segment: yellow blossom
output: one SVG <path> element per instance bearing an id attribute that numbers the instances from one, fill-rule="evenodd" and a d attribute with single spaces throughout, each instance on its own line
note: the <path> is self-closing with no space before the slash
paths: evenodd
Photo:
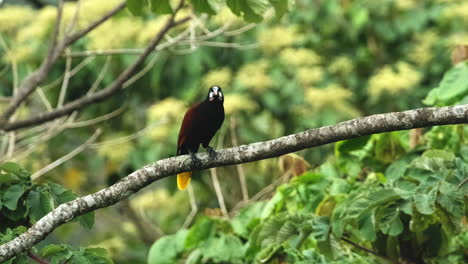
<path id="1" fill-rule="evenodd" d="M 369 83 L 369 91 L 372 96 L 378 96 L 385 92 L 392 94 L 396 94 L 410 89 L 419 83 L 422 77 L 421 73 L 417 71 L 414 67 L 409 64 L 405 62 L 398 62 L 395 66 L 395 70 L 389 65 L 386 66 L 379 70 L 375 75 L 370 78 Z"/>
<path id="2" fill-rule="evenodd" d="M 0 9 L 0 33 L 11 33 L 15 31 L 31 21 L 31 20 L 35 18 L 34 11 L 30 8 L 23 6 L 16 5 L 12 6 L 7 6 Z"/>
<path id="3" fill-rule="evenodd" d="M 322 79 L 324 72 L 323 68 L 318 66 L 313 66 L 311 67 L 300 67 L 296 72 L 296 77 L 299 82 L 304 86 L 309 86 L 314 84 L 318 82 Z"/>
<path id="4" fill-rule="evenodd" d="M 165 19 L 158 17 L 158 18 L 151 20 L 145 24 L 141 31 L 138 34 L 137 41 L 139 44 L 146 45 L 150 42 L 150 40 L 154 38 L 155 34 L 163 27 L 165 23 Z"/>
<path id="5" fill-rule="evenodd" d="M 468 22 L 468 2 L 466 1 L 460 1 L 462 2 L 453 3 L 448 6 L 444 9 L 443 17 L 448 20 L 453 20 L 454 18 L 458 18 L 463 20 L 464 22 Z"/>
<path id="6" fill-rule="evenodd" d="M 233 14 L 228 7 L 224 7 L 214 16 L 211 19 L 214 25 L 218 26 L 222 26 L 228 24 L 232 26 L 238 26 L 244 23 L 242 19 Z"/>
<path id="7" fill-rule="evenodd" d="M 410 60 L 418 65 L 426 65 L 433 57 L 431 49 L 435 43 L 439 38 L 434 31 L 427 31 L 416 35 L 415 42 L 411 51 L 409 55 Z"/>
<path id="8" fill-rule="evenodd" d="M 258 104 L 247 96 L 239 94 L 229 94 L 229 97 L 225 100 L 224 105 L 225 113 L 229 115 L 230 114 L 232 114 L 236 112 L 242 112 L 240 111 L 250 112 L 254 111 L 258 108 Z"/>
<path id="9" fill-rule="evenodd" d="M 351 91 L 345 88 L 335 84 L 331 84 L 324 88 L 308 88 L 305 93 L 305 101 L 311 106 L 312 110 L 317 112 L 323 109 L 332 109 L 336 111 L 341 112 L 353 117 L 360 115 L 359 111 L 354 108 L 348 101 L 352 95 Z"/>
<path id="10" fill-rule="evenodd" d="M 258 38 L 260 47 L 267 53 L 272 53 L 276 52 L 297 42 L 298 38 L 296 32 L 292 28 L 288 28 L 279 26 L 273 28 L 267 29 L 260 33 Z"/>
<path id="11" fill-rule="evenodd" d="M 340 56 L 335 59 L 332 62 L 328 68 L 329 71 L 334 74 L 338 74 L 345 75 L 351 73 L 354 69 L 353 63 L 349 57 L 344 56 Z"/>
<path id="12" fill-rule="evenodd" d="M 258 60 L 258 61 L 245 65 L 241 68 L 237 74 L 237 80 L 245 87 L 253 89 L 257 92 L 262 92 L 272 86 L 273 82 L 269 76 L 268 77 L 267 70 L 270 64 L 265 60 Z"/>
<path id="13" fill-rule="evenodd" d="M 22 44 L 24 45 L 20 45 L 12 46 L 3 56 L 3 61 L 7 63 L 11 63 L 15 62 L 16 63 L 20 63 L 25 62 L 32 58 L 35 54 L 35 50 L 30 46 L 26 45 Z"/>
<path id="14" fill-rule="evenodd" d="M 228 87 L 230 84 L 232 80 L 232 73 L 230 69 L 226 67 L 223 67 L 223 68 L 211 71 L 204 76 L 202 82 L 202 86 L 205 87 L 210 87 L 216 85 L 223 87 Z"/>
<path id="15" fill-rule="evenodd" d="M 120 137 L 128 136 L 121 133 L 117 133 L 105 139 L 104 141 L 108 141 L 98 146 L 97 151 L 98 155 L 102 157 L 107 158 L 110 162 L 117 163 L 121 163 L 128 159 L 130 152 L 133 151 L 133 145 L 131 141 L 117 142 L 118 141 L 112 142 Z"/>
<path id="16" fill-rule="evenodd" d="M 173 127 L 173 124 L 182 119 L 184 113 L 186 108 L 183 102 L 174 98 L 169 97 L 154 104 L 148 109 L 147 114 L 148 122 L 151 124 L 161 123 L 149 131 L 148 136 L 155 141 L 164 140 L 171 131 Z"/>
<path id="17" fill-rule="evenodd" d="M 320 63 L 320 56 L 317 55 L 313 50 L 304 48 L 295 49 L 293 48 L 288 48 L 282 51 L 281 50 L 280 57 L 281 61 L 288 66 L 297 66 L 314 65 Z"/>
<path id="18" fill-rule="evenodd" d="M 412 9 L 417 7 L 418 5 L 417 1 L 413 0 L 395 0 L 395 5 L 398 10 L 403 10 L 401 11 Z"/>
<path id="19" fill-rule="evenodd" d="M 107 21 L 102 25 L 90 33 L 88 39 L 89 37 L 88 45 L 89 49 L 103 50 L 108 49 L 112 49 L 123 48 L 127 47 L 128 43 L 132 43 L 138 35 L 143 26 L 143 22 L 139 19 L 134 17 L 125 17 L 118 19 L 111 19 Z"/>
<path id="20" fill-rule="evenodd" d="M 64 174 L 64 183 L 66 186 L 68 188 L 75 191 L 79 190 L 79 189 L 82 184 L 86 179 L 86 174 L 82 171 L 76 168 L 72 167 L 66 170 Z"/>

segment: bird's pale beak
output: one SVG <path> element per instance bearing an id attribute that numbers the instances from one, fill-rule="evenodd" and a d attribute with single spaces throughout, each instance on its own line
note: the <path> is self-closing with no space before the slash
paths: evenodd
<path id="1" fill-rule="evenodd" d="M 214 96 L 218 96 L 218 90 L 214 90 L 213 92 Z"/>

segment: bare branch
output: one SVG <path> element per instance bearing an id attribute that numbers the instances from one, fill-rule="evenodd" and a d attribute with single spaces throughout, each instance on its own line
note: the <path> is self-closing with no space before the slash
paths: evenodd
<path id="1" fill-rule="evenodd" d="M 61 107 L 50 112 L 40 114 L 29 119 L 17 121 L 12 123 L 6 123 L 2 128 L 0 122 L 0 127 L 5 131 L 9 131 L 27 127 L 43 123 L 71 113 L 75 111 L 83 108 L 91 104 L 100 102 L 108 98 L 117 92 L 122 89 L 122 85 L 134 74 L 143 63 L 146 58 L 155 48 L 165 35 L 171 28 L 186 22 L 191 18 L 189 16 L 177 21 L 174 21 L 174 17 L 177 12 L 175 12 L 167 21 L 165 25 L 152 40 L 149 46 L 145 49 L 144 53 L 140 55 L 136 61 L 118 76 L 116 80 L 112 82 L 109 86 L 91 95 L 87 95 L 76 100 L 68 103 Z"/>
<path id="2" fill-rule="evenodd" d="M 36 180 L 43 175 L 48 172 L 54 169 L 77 155 L 87 148 L 91 143 L 95 141 L 98 136 L 100 135 L 101 131 L 99 128 L 98 130 L 96 130 L 92 136 L 81 145 L 73 150 L 62 157 L 49 164 L 43 168 L 31 175 L 31 179 Z"/>
<path id="3" fill-rule="evenodd" d="M 111 10 L 99 19 L 92 23 L 87 27 L 84 29 L 73 34 L 74 35 L 67 36 L 64 42 L 64 45 L 67 46 L 73 43 L 103 23 L 120 11 L 125 8 L 126 4 L 126 1 L 122 1 L 118 6 Z"/>
<path id="4" fill-rule="evenodd" d="M 298 133 L 263 142 L 259 142 L 227 149 L 218 150 L 217 159 L 211 159 L 207 153 L 196 154 L 202 163 L 201 167 L 195 168 L 193 164 L 185 161 L 189 159 L 188 155 L 179 156 L 161 160 L 137 170 L 110 187 L 63 204 L 46 215 L 24 233 L 12 240 L 0 246 L 0 262 L 5 261 L 29 249 L 43 239 L 59 226 L 82 214 L 112 205 L 128 197 L 153 182 L 184 171 L 189 171 L 250 162 L 279 156 L 284 154 L 339 141 L 372 134 L 423 127 L 453 124 L 468 123 L 468 104 L 449 107 L 435 107 L 423 108 L 401 112 L 374 115 L 342 122 L 335 125 L 327 126 Z"/>

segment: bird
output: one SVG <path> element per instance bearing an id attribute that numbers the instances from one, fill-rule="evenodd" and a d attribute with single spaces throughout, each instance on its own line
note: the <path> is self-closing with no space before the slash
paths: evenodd
<path id="1" fill-rule="evenodd" d="M 209 144 L 215 134 L 221 127 L 225 117 L 224 108 L 224 95 L 220 86 L 213 86 L 209 88 L 208 94 L 205 100 L 189 108 L 185 114 L 179 133 L 177 147 L 177 156 L 182 155 L 189 154 L 194 166 L 199 167 L 201 164 L 200 160 L 195 155 L 198 151 L 200 144 L 206 149 L 211 159 L 216 159 L 216 152 Z M 177 185 L 180 190 L 184 190 L 188 185 L 190 181 L 192 173 L 191 171 L 177 174 Z"/>

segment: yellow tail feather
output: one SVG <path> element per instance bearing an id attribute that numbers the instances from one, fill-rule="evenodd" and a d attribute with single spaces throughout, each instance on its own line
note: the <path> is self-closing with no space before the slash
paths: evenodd
<path id="1" fill-rule="evenodd" d="M 192 172 L 182 172 L 184 173 L 177 174 L 177 185 L 179 189 L 179 190 L 183 190 L 187 187 L 189 183 L 191 178 Z"/>

